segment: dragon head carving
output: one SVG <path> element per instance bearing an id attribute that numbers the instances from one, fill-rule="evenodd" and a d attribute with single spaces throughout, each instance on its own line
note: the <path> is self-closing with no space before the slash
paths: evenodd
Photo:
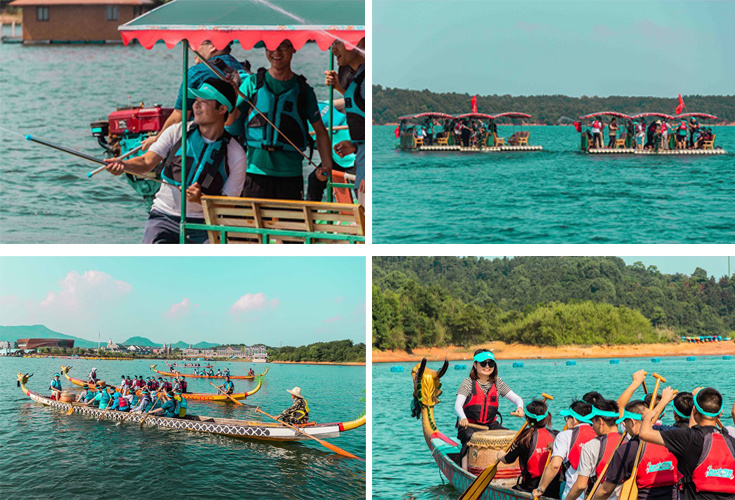
<path id="1" fill-rule="evenodd" d="M 421 409 L 425 407 L 434 407 L 439 401 L 439 396 L 442 394 L 440 378 L 445 374 L 448 367 L 448 360 L 445 359 L 444 363 L 438 372 L 426 367 L 427 360 L 424 358 L 421 362 L 414 367 L 411 372 L 414 386 L 412 412 L 412 416 L 419 418 L 421 413 Z"/>

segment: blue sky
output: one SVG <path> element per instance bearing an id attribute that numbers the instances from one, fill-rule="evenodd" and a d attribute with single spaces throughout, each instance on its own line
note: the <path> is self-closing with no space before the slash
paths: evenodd
<path id="1" fill-rule="evenodd" d="M 603 96 L 620 95 L 675 97 L 679 94 L 734 95 L 735 67 L 735 31 L 732 27 L 735 16 L 735 1 L 625 0 L 613 2 L 598 0 L 440 0 L 373 0 L 373 83 L 393 87 L 476 94 Z"/>
<path id="2" fill-rule="evenodd" d="M 707 271 L 709 275 L 719 278 L 728 274 L 728 258 L 719 256 L 715 257 L 695 257 L 665 256 L 667 257 L 622 257 L 626 264 L 632 264 L 639 261 L 648 266 L 655 265 L 659 271 L 665 274 L 670 274 L 681 273 L 690 275 L 699 267 Z M 731 267 L 729 272 L 735 271 L 735 257 L 731 257 L 730 260 Z"/>
<path id="3" fill-rule="evenodd" d="M 6 326 L 42 324 L 55 331 L 95 341 L 99 331 L 103 341 L 110 339 L 120 342 L 137 335 L 159 342 L 209 342 L 279 345 L 305 345 L 313 342 L 346 339 L 361 343 L 366 340 L 365 258 L 322 257 L 298 257 L 142 258 L 99 257 L 69 258 L 32 258 L 6 257 L 0 260 L 0 324 Z"/>

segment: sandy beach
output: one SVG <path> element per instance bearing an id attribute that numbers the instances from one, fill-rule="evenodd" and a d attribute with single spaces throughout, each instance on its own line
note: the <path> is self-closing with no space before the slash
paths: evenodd
<path id="1" fill-rule="evenodd" d="M 446 358 L 453 361 L 471 359 L 473 351 L 480 348 L 492 349 L 499 360 L 532 359 L 574 359 L 597 358 L 622 358 L 680 356 L 735 355 L 735 341 L 726 342 L 650 344 L 586 346 L 580 345 L 573 345 L 557 347 L 542 347 L 517 344 L 508 344 L 501 342 L 494 342 L 473 346 L 467 349 L 459 346 L 452 346 L 428 348 L 417 348 L 412 352 L 389 350 L 384 351 L 372 350 L 372 363 L 404 362 L 419 361 L 425 357 L 430 361 L 440 361 Z"/>

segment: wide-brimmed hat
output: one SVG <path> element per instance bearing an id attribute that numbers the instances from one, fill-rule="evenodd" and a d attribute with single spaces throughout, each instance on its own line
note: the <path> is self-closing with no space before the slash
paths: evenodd
<path id="1" fill-rule="evenodd" d="M 287 392 L 296 397 L 303 399 L 303 396 L 302 396 L 300 387 L 297 386 L 290 390 L 287 390 Z"/>

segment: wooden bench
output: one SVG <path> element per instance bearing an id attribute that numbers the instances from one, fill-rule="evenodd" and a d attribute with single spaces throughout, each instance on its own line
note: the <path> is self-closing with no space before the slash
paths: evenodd
<path id="1" fill-rule="evenodd" d="M 448 146 L 448 136 L 444 135 L 444 136 L 437 138 L 436 145 L 439 146 Z"/>
<path id="2" fill-rule="evenodd" d="M 206 224 L 212 226 L 221 226 L 222 229 L 214 230 L 208 229 L 209 242 L 213 244 L 223 243 L 222 234 L 224 230 L 226 243 L 241 243 L 245 244 L 278 242 L 311 243 L 365 243 L 365 215 L 363 207 L 355 204 L 314 202 L 295 200 L 277 200 L 212 196 L 202 196 L 202 204 Z"/>
<path id="3" fill-rule="evenodd" d="M 628 137 L 628 133 L 622 133 L 620 137 L 616 139 L 614 146 L 614 148 L 625 148 L 626 146 L 626 141 Z"/>

